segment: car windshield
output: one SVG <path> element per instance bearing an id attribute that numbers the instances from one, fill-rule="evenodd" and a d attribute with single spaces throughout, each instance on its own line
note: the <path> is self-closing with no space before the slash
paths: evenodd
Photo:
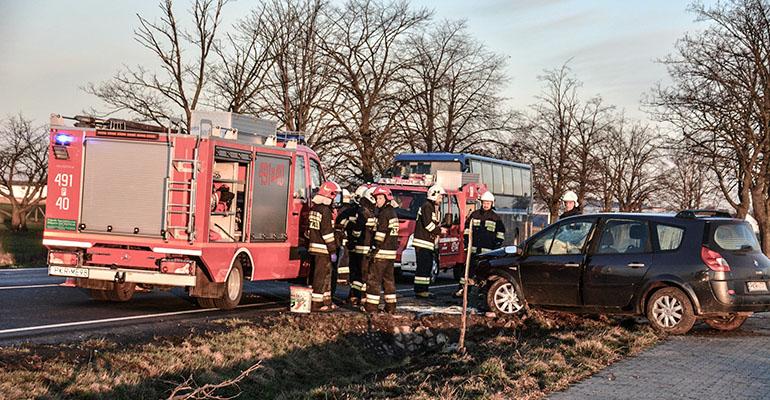
<path id="1" fill-rule="evenodd" d="M 759 251 L 759 245 L 756 237 L 750 226 L 746 223 L 737 223 L 735 224 L 724 224 L 717 226 L 713 234 L 713 241 L 720 247 L 725 250 L 746 250 Z"/>
<path id="2" fill-rule="evenodd" d="M 420 208 L 426 200 L 426 192 L 421 192 L 401 190 L 393 190 L 392 192 L 395 200 L 398 205 L 396 212 L 397 216 L 401 219 L 415 220 L 418 212 Z"/>

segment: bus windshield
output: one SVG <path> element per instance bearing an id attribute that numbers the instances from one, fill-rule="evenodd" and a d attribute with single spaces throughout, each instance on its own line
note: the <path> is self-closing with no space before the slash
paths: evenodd
<path id="1" fill-rule="evenodd" d="M 418 211 L 426 200 L 426 192 L 422 192 L 402 190 L 391 190 L 398 207 L 395 210 L 398 217 L 400 219 L 416 220 Z"/>

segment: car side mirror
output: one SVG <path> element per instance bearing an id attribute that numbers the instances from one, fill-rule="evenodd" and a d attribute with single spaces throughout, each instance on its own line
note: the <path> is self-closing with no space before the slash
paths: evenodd
<path id="1" fill-rule="evenodd" d="M 506 246 L 504 249 L 505 253 L 509 255 L 519 255 L 523 254 L 521 248 L 515 245 L 511 245 L 513 246 Z"/>

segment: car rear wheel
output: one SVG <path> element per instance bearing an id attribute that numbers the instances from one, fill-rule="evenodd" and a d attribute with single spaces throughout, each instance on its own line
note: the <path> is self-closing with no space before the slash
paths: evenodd
<path id="1" fill-rule="evenodd" d="M 234 263 L 229 275 L 225 282 L 224 294 L 220 298 L 214 299 L 215 308 L 226 309 L 226 310 L 235 308 L 240 302 L 242 296 L 243 282 L 243 276 L 242 267 L 240 261 L 236 260 Z"/>
<path id="2" fill-rule="evenodd" d="M 695 317 L 692 305 L 689 298 L 682 290 L 672 287 L 667 287 L 654 292 L 647 303 L 647 317 L 652 327 L 657 331 L 677 335 L 685 334 L 691 329 L 695 322 Z"/>
<path id="3" fill-rule="evenodd" d="M 514 315 L 520 312 L 524 309 L 524 303 L 514 284 L 506 278 L 501 278 L 494 281 L 487 291 L 487 305 L 491 311 L 500 316 L 509 316 Z"/>
<path id="4" fill-rule="evenodd" d="M 722 331 L 732 331 L 737 329 L 741 327 L 749 316 L 745 315 L 731 314 L 731 315 L 725 317 L 709 318 L 704 320 L 711 328 Z"/>

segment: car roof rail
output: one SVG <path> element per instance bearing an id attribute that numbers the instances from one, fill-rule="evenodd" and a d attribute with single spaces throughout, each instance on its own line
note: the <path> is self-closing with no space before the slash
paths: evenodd
<path id="1" fill-rule="evenodd" d="M 733 218 L 729 213 L 725 211 L 704 209 L 692 209 L 690 210 L 683 210 L 676 214 L 676 218 L 689 218 L 691 219 L 703 217 L 710 217 L 729 218 Z"/>

